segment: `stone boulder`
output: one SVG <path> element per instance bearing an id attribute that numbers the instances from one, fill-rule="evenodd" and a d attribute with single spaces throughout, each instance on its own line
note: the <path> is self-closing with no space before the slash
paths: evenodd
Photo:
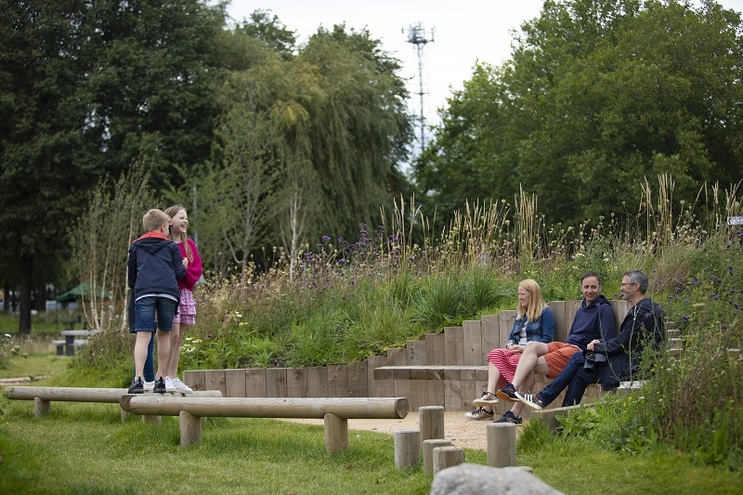
<path id="1" fill-rule="evenodd" d="M 529 472 L 528 468 L 514 467 L 497 468 L 474 464 L 464 463 L 444 469 L 435 476 L 429 495 L 478 495 L 485 493 L 492 495 L 564 495 Z"/>

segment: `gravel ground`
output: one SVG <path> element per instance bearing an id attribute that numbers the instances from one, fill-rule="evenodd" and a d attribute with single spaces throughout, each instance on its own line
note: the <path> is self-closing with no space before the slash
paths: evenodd
<path id="1" fill-rule="evenodd" d="M 487 447 L 486 436 L 486 425 L 491 424 L 489 420 L 472 421 L 464 417 L 465 411 L 444 411 L 444 434 L 455 446 L 469 449 L 485 451 Z M 412 411 L 403 419 L 361 420 L 348 420 L 349 430 L 363 430 L 374 431 L 393 435 L 395 431 L 406 429 L 417 429 L 419 425 L 419 415 L 417 411 Z M 286 419 L 289 421 L 301 423 L 323 425 L 323 420 L 307 419 Z"/>

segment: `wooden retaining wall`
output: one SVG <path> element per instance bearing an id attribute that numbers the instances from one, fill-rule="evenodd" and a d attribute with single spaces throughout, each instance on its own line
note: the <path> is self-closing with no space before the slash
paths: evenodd
<path id="1" fill-rule="evenodd" d="M 422 340 L 409 341 L 404 348 L 388 350 L 386 355 L 369 357 L 364 362 L 349 366 L 342 365 L 321 367 L 291 368 L 204 370 L 185 371 L 183 380 L 196 390 L 219 389 L 225 397 L 408 397 L 412 412 L 423 406 L 443 406 L 448 410 L 469 410 L 473 399 L 481 394 L 487 383 L 487 354 L 490 350 L 504 345 L 512 328 L 515 311 L 509 310 L 494 316 L 485 316 L 478 320 L 464 321 L 461 326 L 445 327 L 442 332 L 426 334 Z M 562 341 L 566 338 L 575 313 L 580 305 L 580 301 L 557 301 L 549 304 L 554 313 L 556 322 L 556 340 Z M 404 379 L 393 378 L 374 379 L 374 369 L 389 366 L 421 366 Z M 630 307 L 626 301 L 612 301 L 619 325 Z M 442 370 L 440 366 L 455 367 Z"/>

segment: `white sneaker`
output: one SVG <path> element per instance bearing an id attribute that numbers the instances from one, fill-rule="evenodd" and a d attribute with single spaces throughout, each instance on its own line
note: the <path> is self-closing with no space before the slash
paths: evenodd
<path id="1" fill-rule="evenodd" d="M 487 407 L 492 408 L 492 406 L 499 403 L 499 399 L 493 394 L 485 390 L 480 398 L 473 401 L 473 405 L 477 407 Z"/>
<path id="2" fill-rule="evenodd" d="M 155 382 L 154 380 L 149 382 L 145 381 L 143 387 L 144 385 L 144 391 L 147 392 L 152 392 L 154 388 Z"/>
<path id="3" fill-rule="evenodd" d="M 466 418 L 475 420 L 488 419 L 494 419 L 494 411 L 488 411 L 483 407 L 479 407 L 473 411 L 465 414 Z"/>
<path id="4" fill-rule="evenodd" d="M 185 394 L 191 394 L 194 392 L 193 389 L 188 386 L 184 383 L 178 378 L 177 377 L 172 379 L 172 383 L 177 392 L 179 392 Z"/>
<path id="5" fill-rule="evenodd" d="M 166 391 L 168 393 L 172 393 L 177 391 L 172 379 L 168 376 L 167 375 L 164 379 Z"/>

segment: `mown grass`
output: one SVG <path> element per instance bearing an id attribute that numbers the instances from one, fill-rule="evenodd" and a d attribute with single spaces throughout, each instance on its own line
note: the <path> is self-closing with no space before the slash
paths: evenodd
<path id="1" fill-rule="evenodd" d="M 57 356 L 51 353 L 44 353 L 40 354 L 30 354 L 26 357 L 20 356 L 21 355 L 10 358 L 6 366 L 0 367 L 0 379 L 7 378 L 30 378 L 33 380 L 44 377 L 48 377 L 62 372 L 70 362 L 71 358 L 63 356 Z"/>
<path id="2" fill-rule="evenodd" d="M 241 418 L 208 420 L 205 424 L 202 443 L 186 448 L 179 447 L 178 418 L 164 417 L 160 425 L 144 424 L 134 415 L 121 424 L 117 405 L 53 403 L 51 413 L 43 418 L 34 418 L 32 402 L 2 399 L 3 421 L 0 427 L 0 493 L 27 494 L 239 494 L 254 493 L 277 494 L 427 494 L 433 479 L 418 468 L 401 471 L 394 467 L 394 444 L 392 435 L 363 431 L 351 431 L 347 451 L 331 454 L 325 450 L 322 427 L 274 420 Z M 634 456 L 610 452 L 582 440 L 565 441 L 545 432 L 529 434 L 533 427 L 528 425 L 519 442 L 518 464 L 532 467 L 535 475 L 564 493 L 577 495 L 646 493 L 683 495 L 700 493 L 737 494 L 743 491 L 742 474 L 715 468 L 696 466 L 687 458 L 671 452 Z M 486 452 L 465 450 L 465 462 L 486 465 Z"/>

